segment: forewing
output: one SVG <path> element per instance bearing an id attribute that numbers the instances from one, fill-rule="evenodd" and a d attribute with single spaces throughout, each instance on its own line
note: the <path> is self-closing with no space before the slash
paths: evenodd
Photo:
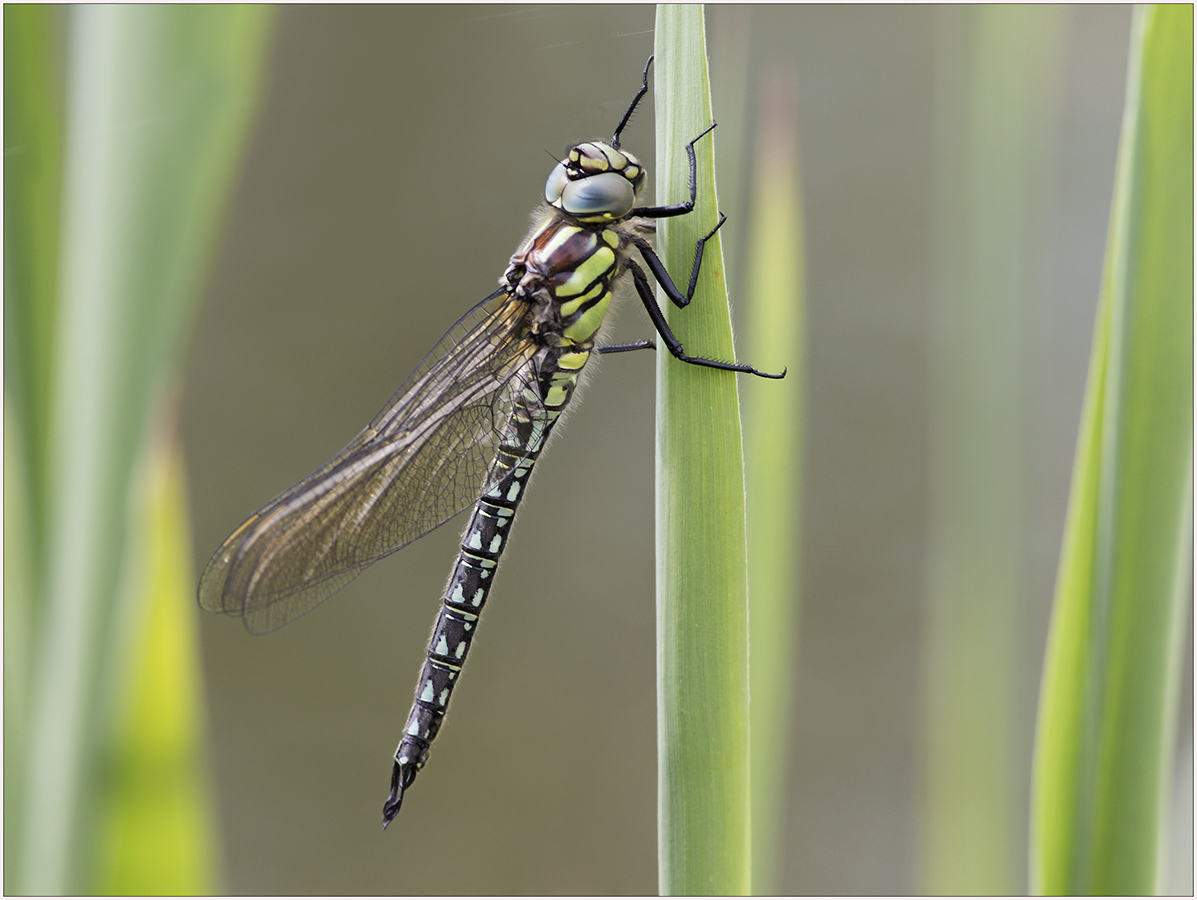
<path id="1" fill-rule="evenodd" d="M 526 334 L 527 305 L 510 299 L 501 289 L 466 314 L 426 357 L 371 423 L 338 456 L 256 512 L 223 543 L 206 567 L 200 583 L 200 604 L 206 609 L 242 617 L 251 633 L 267 633 L 311 610 L 373 562 L 424 535 L 475 501 L 503 473 L 494 471 L 495 452 L 517 400 L 527 404 L 527 373 L 534 346 Z"/>

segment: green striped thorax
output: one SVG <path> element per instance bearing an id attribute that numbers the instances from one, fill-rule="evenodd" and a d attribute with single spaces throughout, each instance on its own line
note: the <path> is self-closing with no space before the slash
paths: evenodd
<path id="1" fill-rule="evenodd" d="M 646 182 L 646 170 L 633 155 L 596 140 L 572 147 L 566 158 L 553 169 L 546 183 L 545 198 L 549 205 L 566 213 L 585 223 L 612 222 L 626 217 L 633 209 L 636 198 Z"/>

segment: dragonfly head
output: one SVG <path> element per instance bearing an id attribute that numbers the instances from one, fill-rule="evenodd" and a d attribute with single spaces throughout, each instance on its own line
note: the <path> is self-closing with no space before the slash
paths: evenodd
<path id="1" fill-rule="evenodd" d="M 588 223 L 614 221 L 626 217 L 634 207 L 636 198 L 646 182 L 646 170 L 633 155 L 598 141 L 584 143 L 571 148 L 566 158 L 553 169 L 546 183 L 545 198 L 550 205 Z"/>

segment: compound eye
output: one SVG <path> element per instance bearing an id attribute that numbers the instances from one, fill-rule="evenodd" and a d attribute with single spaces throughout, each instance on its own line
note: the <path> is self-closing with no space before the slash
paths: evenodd
<path id="1" fill-rule="evenodd" d="M 557 205 L 565 188 L 569 183 L 568 173 L 565 163 L 558 163 L 548 177 L 545 188 L 545 199 L 551 205 Z"/>
<path id="2" fill-rule="evenodd" d="M 628 214 L 634 206 L 635 192 L 632 184 L 620 174 L 609 172 L 588 177 L 568 184 L 562 191 L 562 208 L 569 213 L 580 218 L 591 218 L 600 217 L 610 219 L 620 218 Z M 550 184 L 554 181 L 550 175 Z"/>

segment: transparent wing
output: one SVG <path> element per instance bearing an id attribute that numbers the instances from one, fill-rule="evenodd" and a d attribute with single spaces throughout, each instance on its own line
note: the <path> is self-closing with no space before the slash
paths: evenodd
<path id="1" fill-rule="evenodd" d="M 500 289 L 472 309 L 447 333 L 368 426 L 332 460 L 257 511 L 222 544 L 205 568 L 199 587 L 200 604 L 205 609 L 242 617 L 249 632 L 267 633 L 308 612 L 359 574 L 367 565 L 426 534 L 468 506 L 504 474 L 495 464 L 496 450 L 517 401 L 527 405 L 537 391 L 525 392 L 534 344 L 527 337 L 527 304 L 514 302 Z"/>

